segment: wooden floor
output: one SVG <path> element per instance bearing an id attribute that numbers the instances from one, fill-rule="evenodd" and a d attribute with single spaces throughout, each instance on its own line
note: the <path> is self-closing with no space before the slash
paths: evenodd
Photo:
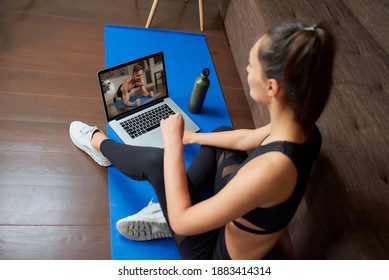
<path id="1" fill-rule="evenodd" d="M 105 24 L 145 26 L 152 0 L 46 0 L 0 0 L 0 127 L 1 131 L 0 146 L 0 259 L 110 259 L 110 242 L 109 211 L 106 169 L 98 166 L 87 156 L 74 147 L 68 136 L 69 123 L 75 119 L 105 127 L 105 122 L 95 73 L 104 67 L 104 39 L 103 28 Z M 205 33 L 232 120 L 235 127 L 254 127 L 219 15 L 217 0 L 206 0 L 205 5 Z M 199 25 L 197 1 L 165 0 L 160 3 L 151 27 L 155 28 L 199 32 Z"/>

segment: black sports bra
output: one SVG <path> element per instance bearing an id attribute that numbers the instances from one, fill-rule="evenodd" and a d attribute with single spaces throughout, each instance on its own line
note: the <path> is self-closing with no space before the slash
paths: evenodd
<path id="1" fill-rule="evenodd" d="M 268 234 L 276 232 L 286 227 L 293 217 L 304 195 L 306 187 L 312 167 L 321 147 L 321 136 L 317 127 L 315 127 L 314 134 L 305 143 L 301 144 L 285 141 L 274 142 L 258 147 L 243 163 L 238 170 L 231 174 L 229 180 L 231 180 L 239 170 L 243 166 L 252 159 L 268 152 L 278 151 L 284 154 L 290 158 L 296 167 L 297 171 L 297 182 L 294 190 L 291 196 L 285 201 L 272 207 L 266 208 L 258 208 L 254 209 L 242 217 L 251 223 L 263 229 L 264 230 L 256 230 L 248 227 L 234 220 L 233 224 L 242 230 L 256 234 Z"/>

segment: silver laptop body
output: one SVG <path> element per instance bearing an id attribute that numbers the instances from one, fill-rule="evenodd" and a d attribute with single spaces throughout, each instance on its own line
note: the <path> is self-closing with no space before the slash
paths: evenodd
<path id="1" fill-rule="evenodd" d="M 99 71 L 97 74 L 99 82 L 103 105 L 107 120 L 110 126 L 125 144 L 139 146 L 163 147 L 163 141 L 159 123 L 161 118 L 166 118 L 169 114 L 179 113 L 183 115 L 186 129 L 196 132 L 200 129 L 183 111 L 169 96 L 163 51 L 144 57 L 140 58 L 112 67 Z M 121 89 L 123 81 L 132 79 L 133 72 L 139 69 L 139 67 L 143 70 L 142 83 L 146 92 L 147 93 L 143 93 L 142 88 L 137 86 L 129 92 L 129 103 L 124 104 L 123 99 L 123 94 L 119 88 Z M 139 106 L 134 105 L 126 106 L 130 104 L 136 104 L 136 102 L 140 102 Z"/>

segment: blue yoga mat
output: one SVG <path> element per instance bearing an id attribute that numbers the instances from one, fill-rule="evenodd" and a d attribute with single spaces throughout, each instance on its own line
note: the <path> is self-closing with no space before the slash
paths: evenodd
<path id="1" fill-rule="evenodd" d="M 208 132 L 219 126 L 224 125 L 232 126 L 206 40 L 205 35 L 201 34 L 141 28 L 107 25 L 105 32 L 106 68 L 140 57 L 160 51 L 164 51 L 167 82 L 170 96 L 199 126 L 202 132 Z M 108 167 L 109 198 L 110 206 L 112 259 L 122 260 L 127 259 L 133 260 L 158 259 L 181 259 L 172 239 L 163 239 L 141 242 L 131 241 L 120 235 L 116 228 L 117 220 L 136 213 L 148 204 L 152 198 L 156 203 L 157 198 L 149 182 L 141 182 L 129 179 L 118 171 L 115 167 Z M 187 112 L 187 106 L 195 79 L 205 67 L 210 69 L 210 77 L 211 84 L 201 113 L 196 115 Z M 199 148 L 197 145 L 185 146 L 185 158 L 187 167 Z M 109 137 L 121 143 L 121 141 L 107 124 L 107 132 Z M 133 37 L 138 42 L 147 42 L 147 44 L 134 44 Z"/>
<path id="2" fill-rule="evenodd" d="M 134 102 L 138 99 L 140 99 L 140 105 L 143 105 L 148 103 L 154 100 L 162 93 L 154 93 L 153 97 L 137 96 L 131 96 L 129 100 L 130 102 Z M 126 109 L 128 109 L 137 108 L 134 106 L 128 106 L 124 105 L 123 101 L 121 100 L 116 102 L 112 105 Z"/>

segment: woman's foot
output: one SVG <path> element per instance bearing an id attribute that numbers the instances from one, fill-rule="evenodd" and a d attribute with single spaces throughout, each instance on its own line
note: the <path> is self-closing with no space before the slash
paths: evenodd
<path id="1" fill-rule="evenodd" d="M 143 241 L 162 238 L 172 238 L 172 233 L 169 228 L 166 220 L 163 214 L 159 203 L 155 203 L 151 200 L 148 205 L 136 214 L 127 217 L 119 220 L 116 224 L 116 227 L 120 234 L 129 239 L 137 241 Z"/>
<path id="2" fill-rule="evenodd" d="M 103 154 L 94 147 L 92 143 L 92 138 L 95 132 L 96 133 L 102 132 L 98 128 L 94 126 L 90 126 L 82 122 L 78 121 L 75 121 L 71 123 L 69 130 L 70 137 L 75 146 L 82 150 L 92 157 L 99 165 L 106 167 L 110 166 L 111 162 L 107 158 L 103 156 Z M 99 139 L 104 138 L 102 137 L 98 137 Z M 93 144 L 96 146 L 96 143 Z"/>

